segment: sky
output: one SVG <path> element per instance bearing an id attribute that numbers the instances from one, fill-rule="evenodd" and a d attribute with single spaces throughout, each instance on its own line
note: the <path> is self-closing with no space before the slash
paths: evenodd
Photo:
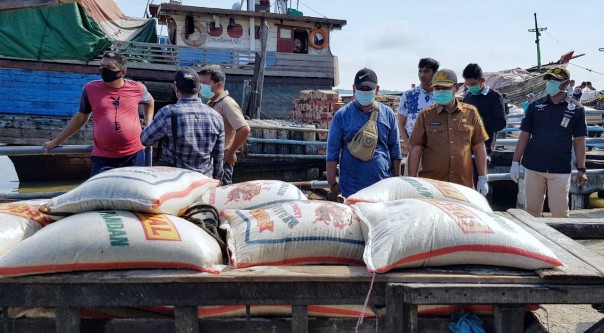
<path id="1" fill-rule="evenodd" d="M 348 24 L 331 35 L 331 51 L 339 60 L 340 84 L 334 88 L 351 89 L 355 73 L 364 66 L 376 71 L 381 89 L 402 91 L 410 88 L 412 83 L 418 83 L 417 66 L 420 57 L 430 57 L 439 61 L 442 67 L 456 71 L 460 82 L 463 69 L 469 62 L 478 63 L 485 73 L 518 67 L 527 68 L 537 64 L 537 55 L 534 32 L 527 31 L 534 28 L 534 13 L 537 13 L 539 27 L 548 27 L 540 36 L 542 64 L 558 60 L 562 54 L 572 50 L 585 55 L 572 61 L 568 67 L 572 78 L 578 82 L 591 81 L 598 90 L 604 89 L 604 52 L 600 52 L 598 48 L 604 48 L 604 21 L 601 17 L 604 10 L 604 0 L 565 1 L 555 0 L 463 0 L 457 1 L 443 0 L 421 1 L 393 0 L 376 0 L 369 2 L 354 0 L 292 0 L 292 5 L 307 16 L 324 17 L 346 20 Z M 143 17 L 147 0 L 115 0 L 123 12 L 130 16 Z M 182 0 L 183 5 L 220 8 L 231 8 L 236 0 Z M 157 4 L 169 1 L 151 0 Z"/>

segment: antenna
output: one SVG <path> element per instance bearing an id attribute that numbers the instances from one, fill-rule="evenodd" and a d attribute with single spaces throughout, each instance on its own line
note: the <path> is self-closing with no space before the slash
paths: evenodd
<path id="1" fill-rule="evenodd" d="M 544 31 L 547 30 L 547 27 L 540 28 L 538 27 L 537 18 L 537 14 L 535 13 L 534 12 L 535 29 L 528 29 L 529 32 L 535 32 L 536 36 L 536 38 L 535 42 L 537 47 L 538 69 L 539 70 L 541 69 L 541 65 L 540 46 L 540 41 L 539 36 L 541 36 L 541 35 L 540 31 Z"/>

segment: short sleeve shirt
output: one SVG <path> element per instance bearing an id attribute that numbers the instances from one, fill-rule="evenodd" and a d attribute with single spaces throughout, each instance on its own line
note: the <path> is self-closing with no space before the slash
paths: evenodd
<path id="1" fill-rule="evenodd" d="M 585 111 L 582 105 L 577 102 L 573 102 L 567 99 L 557 104 L 552 104 L 550 97 L 546 96 L 530 104 L 522 121 L 520 129 L 531 134 L 522 158 L 522 165 L 528 169 L 539 172 L 558 173 L 571 173 L 572 148 L 573 137 L 585 137 L 587 133 L 587 127 L 585 117 Z"/>
<path id="2" fill-rule="evenodd" d="M 234 99 L 230 97 L 228 91 L 225 91 L 213 101 L 208 102 L 208 105 L 218 112 L 224 118 L 225 140 L 225 150 L 229 149 L 233 142 L 237 130 L 247 125 L 247 123 L 243 115 L 243 113 L 240 107 Z"/>
<path id="3" fill-rule="evenodd" d="M 79 112 L 86 114 L 92 113 L 94 146 L 92 156 L 115 158 L 129 156 L 143 149 L 140 137 L 142 131 L 138 109 L 138 105 L 148 103 L 152 98 L 143 84 L 129 80 L 125 80 L 124 85 L 118 89 L 108 86 L 101 80 L 96 80 L 86 84 L 83 89 L 80 104 Z"/>
<path id="4" fill-rule="evenodd" d="M 410 136 L 419 113 L 423 109 L 434 104 L 433 95 L 425 90 L 421 85 L 417 86 L 417 87 L 404 92 L 401 96 L 398 111 L 398 113 L 406 118 L 406 125 L 405 125 L 407 133 Z"/>
<path id="5" fill-rule="evenodd" d="M 420 177 L 452 182 L 473 188 L 472 146 L 486 141 L 488 137 L 480 116 L 476 108 L 465 103 L 457 102 L 457 108 L 451 113 L 447 112 L 442 106 L 435 104 L 421 111 L 413 130 L 410 140 L 411 145 L 418 145 L 423 147 L 421 166 L 419 173 Z"/>

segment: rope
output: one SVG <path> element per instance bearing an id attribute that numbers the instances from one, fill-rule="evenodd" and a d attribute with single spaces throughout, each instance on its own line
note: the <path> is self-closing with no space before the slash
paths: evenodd
<path id="1" fill-rule="evenodd" d="M 217 241 L 221 249 L 223 257 L 227 257 L 226 244 L 224 240 L 226 237 L 226 232 L 219 228 L 219 214 L 217 210 L 214 206 L 206 204 L 194 204 L 187 209 L 180 217 L 196 225 L 205 231 Z M 209 214 L 212 217 L 205 217 Z M 197 215 L 203 216 L 203 218 L 198 217 Z"/>
<path id="2" fill-rule="evenodd" d="M 375 279 L 376 275 L 377 275 L 376 272 L 373 272 L 372 278 L 369 290 L 364 302 L 362 310 L 357 322 L 355 329 L 355 332 L 358 332 L 360 325 L 362 325 L 370 296 L 371 294 Z"/>

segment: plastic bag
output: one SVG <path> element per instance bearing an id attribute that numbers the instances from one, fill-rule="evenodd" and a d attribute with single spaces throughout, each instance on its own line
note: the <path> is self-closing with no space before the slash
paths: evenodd
<path id="1" fill-rule="evenodd" d="M 448 326 L 449 330 L 453 333 L 486 333 L 482 325 L 482 321 L 476 314 L 465 312 L 461 313 L 456 313 L 452 315 L 453 320 Z"/>

